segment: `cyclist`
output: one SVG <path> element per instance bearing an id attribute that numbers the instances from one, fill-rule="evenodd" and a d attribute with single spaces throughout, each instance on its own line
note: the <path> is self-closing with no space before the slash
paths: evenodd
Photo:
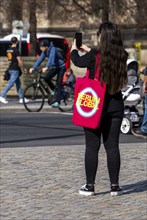
<path id="1" fill-rule="evenodd" d="M 49 43 L 49 41 L 47 40 L 41 40 L 39 44 L 40 49 L 42 52 L 40 56 L 37 60 L 33 67 L 33 68 L 30 69 L 30 73 L 37 69 L 44 60 L 46 58 L 48 58 L 48 60 L 45 67 L 42 68 L 42 72 L 45 73 L 46 73 L 45 78 L 45 80 L 48 84 L 53 91 L 55 87 L 51 81 L 51 80 L 57 73 L 57 95 L 55 101 L 50 105 L 53 107 L 59 107 L 61 98 L 62 86 L 62 79 L 64 75 L 64 73 L 66 69 L 63 57 L 62 56 L 58 49 L 52 44 L 54 43 Z"/>

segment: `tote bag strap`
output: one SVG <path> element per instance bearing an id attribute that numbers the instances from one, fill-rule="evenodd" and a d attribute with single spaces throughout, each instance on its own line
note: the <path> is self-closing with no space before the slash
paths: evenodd
<path id="1" fill-rule="evenodd" d="M 99 81 L 100 75 L 100 70 L 99 66 L 100 62 L 100 53 L 98 53 L 100 52 L 96 53 L 96 58 L 95 67 L 95 71 L 94 80 L 95 80 Z M 88 78 L 89 78 L 90 74 L 90 70 L 88 69 L 87 69 L 85 77 Z"/>
<path id="2" fill-rule="evenodd" d="M 96 55 L 96 59 L 95 70 L 95 74 L 94 79 L 99 81 L 100 79 L 100 54 L 99 51 Z"/>

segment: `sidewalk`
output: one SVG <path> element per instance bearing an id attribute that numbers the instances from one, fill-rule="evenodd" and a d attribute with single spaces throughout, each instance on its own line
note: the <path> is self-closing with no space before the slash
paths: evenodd
<path id="1" fill-rule="evenodd" d="M 19 103 L 19 101 L 18 97 L 9 97 L 7 98 L 8 104 L 4 104 L 0 102 L 0 112 L 27 112 L 27 111 L 24 106 L 24 105 Z M 49 105 L 48 105 L 47 101 L 46 101 L 41 111 L 42 112 L 47 112 L 51 110 L 52 111 L 60 111 L 56 109 L 58 108 L 53 108 Z M 138 109 L 142 114 L 143 108 L 142 110 L 142 105 L 140 104 L 138 105 Z M 133 101 L 131 104 L 132 105 L 133 105 Z M 128 105 L 130 105 L 130 104 L 129 102 Z"/>
<path id="2" fill-rule="evenodd" d="M 1 148 L 1 220 L 90 220 L 143 220 L 147 219 L 146 174 L 146 143 L 141 144 L 123 144 L 120 146 L 121 156 L 121 161 L 120 184 L 125 193 L 121 196 L 117 197 L 111 197 L 109 191 L 109 183 L 108 174 L 106 166 L 106 156 L 103 146 L 100 150 L 99 161 L 99 166 L 95 185 L 96 189 L 96 195 L 91 197 L 82 196 L 78 194 L 78 190 L 81 185 L 85 183 L 84 162 L 84 146 L 65 146 L 29 148 Z"/>
<path id="3" fill-rule="evenodd" d="M 29 112 L 25 109 L 24 105 L 19 103 L 19 99 L 15 97 L 16 98 L 10 97 L 7 98 L 8 104 L 4 104 L 0 102 L 0 112 Z M 42 112 L 51 111 L 49 110 L 55 111 L 55 109 L 50 106 L 49 106 L 47 102 L 46 101 L 41 111 Z"/>

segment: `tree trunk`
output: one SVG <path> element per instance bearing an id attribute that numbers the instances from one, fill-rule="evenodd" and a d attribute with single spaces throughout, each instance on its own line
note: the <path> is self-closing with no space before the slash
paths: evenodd
<path id="1" fill-rule="evenodd" d="M 109 0 L 105 0 L 103 1 L 103 5 L 102 18 L 102 22 L 109 21 Z"/>
<path id="2" fill-rule="evenodd" d="M 29 18 L 30 28 L 29 33 L 30 31 L 30 56 L 35 56 L 36 54 L 36 28 L 37 24 L 36 13 L 36 0 L 31 0 L 29 6 L 30 14 Z"/>

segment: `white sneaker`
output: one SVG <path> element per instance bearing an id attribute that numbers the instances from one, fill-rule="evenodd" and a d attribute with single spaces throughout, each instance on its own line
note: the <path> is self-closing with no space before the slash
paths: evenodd
<path id="1" fill-rule="evenodd" d="M 111 196 L 118 196 L 123 194 L 123 192 L 121 188 L 120 189 L 119 185 L 115 186 L 111 186 Z"/>
<path id="2" fill-rule="evenodd" d="M 20 104 L 23 104 L 23 99 L 22 97 L 19 101 Z M 24 99 L 25 103 L 28 103 L 29 101 L 29 99 L 25 98 Z"/>
<path id="3" fill-rule="evenodd" d="M 6 100 L 4 97 L 0 97 L 0 102 L 4 103 L 2 104 L 7 104 L 9 102 L 7 101 Z"/>
<path id="4" fill-rule="evenodd" d="M 91 196 L 95 194 L 94 189 L 94 184 L 93 186 L 89 186 L 85 184 L 85 185 L 82 186 L 79 191 L 79 194 L 87 196 Z"/>

